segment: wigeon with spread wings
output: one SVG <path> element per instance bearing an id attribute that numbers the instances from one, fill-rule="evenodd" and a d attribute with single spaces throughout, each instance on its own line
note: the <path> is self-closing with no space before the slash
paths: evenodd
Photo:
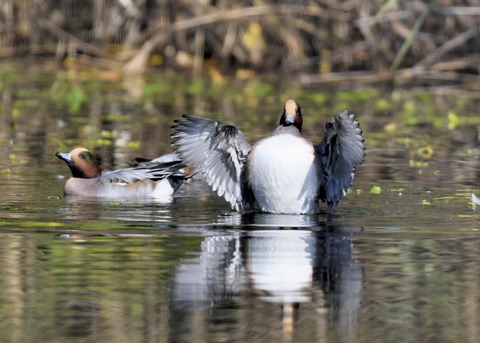
<path id="1" fill-rule="evenodd" d="M 94 197 L 127 198 L 149 198 L 166 199 L 170 197 L 190 175 L 185 175 L 181 170 L 186 166 L 179 160 L 168 162 L 158 162 L 147 161 L 138 163 L 136 166 L 112 171 L 101 171 L 99 160 L 91 152 L 84 148 L 77 148 L 68 153 L 56 153 L 56 156 L 67 163 L 73 176 L 65 183 L 64 192 L 67 195 L 74 195 Z"/>
<path id="2" fill-rule="evenodd" d="M 173 128 L 173 145 L 181 159 L 188 165 L 196 167 L 202 174 L 211 188 L 228 201 L 234 210 L 243 211 L 246 205 L 257 205 L 261 211 L 269 213 L 302 214 L 319 212 L 319 200 L 326 202 L 329 214 L 352 184 L 356 167 L 364 162 L 365 154 L 364 139 L 359 124 L 354 115 L 344 110 L 326 123 L 324 136 L 320 144 L 314 144 L 302 136 L 302 116 L 300 107 L 295 101 L 290 99 L 286 103 L 278 126 L 270 136 L 260 140 L 252 146 L 247 141 L 243 133 L 235 126 L 204 118 L 183 114 L 183 120 L 176 120 Z"/>

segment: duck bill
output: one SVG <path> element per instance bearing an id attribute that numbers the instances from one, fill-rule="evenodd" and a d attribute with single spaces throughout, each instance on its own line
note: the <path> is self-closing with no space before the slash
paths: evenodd
<path id="1" fill-rule="evenodd" d="M 72 157 L 70 153 L 61 153 L 57 152 L 55 155 L 60 159 L 68 163 L 71 163 L 72 161 Z"/>
<path id="2" fill-rule="evenodd" d="M 287 125 L 293 125 L 294 123 L 294 117 L 291 115 L 285 115 L 285 118 L 284 123 Z"/>

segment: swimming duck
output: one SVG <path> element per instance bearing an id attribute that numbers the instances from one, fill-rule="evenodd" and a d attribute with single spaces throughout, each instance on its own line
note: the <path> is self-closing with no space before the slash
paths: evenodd
<path id="1" fill-rule="evenodd" d="M 226 199 L 234 210 L 242 212 L 247 204 L 252 206 L 256 203 L 261 212 L 293 214 L 318 213 L 320 209 L 318 201 L 326 202 L 329 214 L 349 188 L 353 180 L 356 166 L 364 162 L 365 154 L 365 147 L 361 129 L 354 115 L 344 110 L 326 123 L 324 136 L 320 144 L 314 144 L 301 135 L 302 125 L 302 116 L 300 106 L 290 98 L 286 103 L 278 126 L 271 135 L 260 140 L 252 146 L 247 141 L 243 133 L 235 126 L 204 118 L 183 114 L 183 120 L 175 120 L 172 144 L 179 156 L 186 164 L 195 166 L 202 174 L 211 188 Z"/>
<path id="2" fill-rule="evenodd" d="M 141 162 L 132 167 L 110 171 L 101 172 L 99 160 L 92 153 L 85 148 L 76 148 L 68 153 L 63 153 L 57 152 L 56 156 L 67 163 L 72 173 L 72 177 L 65 183 L 64 192 L 67 195 L 75 195 L 97 197 L 116 197 L 121 198 L 126 197 L 149 198 L 167 198 L 171 196 L 189 176 L 179 171 L 186 166 L 179 160 L 164 162 Z"/>

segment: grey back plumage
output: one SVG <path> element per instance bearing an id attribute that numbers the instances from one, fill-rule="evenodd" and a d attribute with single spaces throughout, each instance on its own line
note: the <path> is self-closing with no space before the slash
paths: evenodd
<path id="1" fill-rule="evenodd" d="M 184 174 L 181 170 L 187 166 L 182 161 L 178 160 L 167 162 L 152 162 L 148 160 L 137 163 L 132 167 L 110 171 L 103 171 L 101 177 L 104 182 L 115 183 L 123 183 L 130 184 L 140 180 L 144 180 L 148 179 L 157 182 L 167 178 L 175 191 L 181 186 L 184 181 L 193 176 Z"/>

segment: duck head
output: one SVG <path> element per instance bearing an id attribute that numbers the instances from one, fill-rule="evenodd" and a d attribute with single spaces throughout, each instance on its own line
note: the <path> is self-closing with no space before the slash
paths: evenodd
<path id="1" fill-rule="evenodd" d="M 94 156 L 91 152 L 84 148 L 77 148 L 68 153 L 63 153 L 57 152 L 56 155 L 58 158 L 66 162 L 70 169 L 73 177 L 80 178 L 93 178 L 101 176 L 100 163 L 99 159 Z"/>
<path id="2" fill-rule="evenodd" d="M 303 122 L 300 107 L 294 100 L 290 99 L 285 104 L 283 113 L 280 119 L 280 125 L 287 126 L 294 125 L 301 133 L 302 123 Z"/>

